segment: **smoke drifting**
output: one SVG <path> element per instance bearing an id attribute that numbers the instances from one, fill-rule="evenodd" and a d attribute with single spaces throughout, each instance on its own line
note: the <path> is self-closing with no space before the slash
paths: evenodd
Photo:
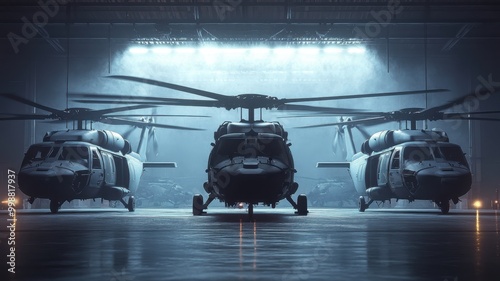
<path id="1" fill-rule="evenodd" d="M 387 66 L 376 52 L 348 53 L 346 49 L 341 52 L 327 52 L 319 49 L 277 48 L 273 49 L 259 48 L 239 48 L 221 47 L 217 48 L 191 49 L 189 48 L 151 49 L 146 52 L 135 52 L 127 49 L 113 58 L 111 74 L 136 76 L 173 83 L 227 95 L 235 95 L 249 93 L 265 94 L 282 98 L 340 95 L 352 95 L 378 92 L 423 89 L 412 83 L 394 79 L 393 74 L 387 72 Z M 213 108 L 175 107 L 171 106 L 158 108 L 158 113 L 167 114 L 197 114 L 214 116 L 208 119 L 192 118 L 158 118 L 157 122 L 204 128 L 205 132 L 189 132 L 170 130 L 156 130 L 157 136 L 160 143 L 158 161 L 178 161 L 179 168 L 169 174 L 181 177 L 194 176 L 200 180 L 196 188 L 200 188 L 205 178 L 205 170 L 211 142 L 214 142 L 213 133 L 223 121 L 239 121 L 239 112 Z M 329 160 L 333 157 L 331 144 L 334 136 L 334 128 L 306 129 L 296 129 L 292 127 L 314 124 L 332 122 L 336 117 L 316 118 L 279 118 L 288 131 L 299 176 L 316 177 L 325 177 L 324 171 L 318 171 L 315 167 L 316 161 Z M 173 97 L 191 99 L 204 99 L 190 94 L 137 83 L 102 78 L 105 82 L 98 92 L 150 96 Z M 381 98 L 376 100 L 363 99 L 307 104 L 381 111 L 398 109 L 404 102 L 396 98 Z M 263 112 L 263 120 L 276 120 L 278 116 L 286 116 L 286 114 L 273 110 Z M 420 97 L 404 99 L 408 105 L 415 105 Z M 355 132 L 355 141 L 360 144 L 363 138 Z M 304 183 L 300 192 L 306 192 L 311 188 Z"/>

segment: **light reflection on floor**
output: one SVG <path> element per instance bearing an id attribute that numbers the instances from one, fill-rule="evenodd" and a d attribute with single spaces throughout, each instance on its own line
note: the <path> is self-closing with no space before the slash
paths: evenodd
<path id="1" fill-rule="evenodd" d="M 492 276 L 500 276 L 500 240 L 498 211 L 452 210 L 449 215 L 442 215 L 436 210 L 369 210 L 363 214 L 354 209 L 311 209 L 307 217 L 295 216 L 291 210 L 256 208 L 253 222 L 249 221 L 244 209 L 210 209 L 207 215 L 194 218 L 188 209 L 138 209 L 134 214 L 123 210 L 63 210 L 57 215 L 48 214 L 46 210 L 19 210 L 16 227 L 16 271 L 15 280 L 228 280 L 428 280 L 488 280 Z M 4 241 L 6 227 L 2 227 L 0 234 L 0 252 L 5 258 L 8 248 Z M 2 281 L 10 276 L 5 268 L 0 275 Z"/>

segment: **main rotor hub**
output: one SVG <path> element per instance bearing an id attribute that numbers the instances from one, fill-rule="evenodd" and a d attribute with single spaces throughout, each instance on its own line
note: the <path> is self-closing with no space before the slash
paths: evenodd
<path id="1" fill-rule="evenodd" d="M 76 117 L 80 117 L 80 115 L 84 115 L 89 112 L 91 112 L 94 110 L 87 108 L 68 108 L 63 111 L 65 114 L 65 116 L 58 116 L 61 118 L 71 119 Z"/>
<path id="2" fill-rule="evenodd" d="M 242 95 L 237 95 L 235 101 L 236 105 L 234 105 L 230 108 L 232 109 L 240 107 L 240 108 L 251 109 L 262 108 L 269 109 L 274 108 L 278 106 L 277 104 L 278 98 L 266 95 L 256 94 L 240 94 Z"/>

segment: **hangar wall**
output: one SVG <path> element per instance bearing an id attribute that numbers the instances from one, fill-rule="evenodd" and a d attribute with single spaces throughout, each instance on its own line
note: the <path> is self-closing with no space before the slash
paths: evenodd
<path id="1" fill-rule="evenodd" d="M 374 74 L 365 81 L 361 81 L 359 76 L 332 82 L 324 72 L 331 69 L 313 69 L 305 61 L 301 65 L 309 71 L 304 74 L 299 71 L 290 75 L 284 75 L 288 80 L 266 80 L 265 93 L 282 97 L 287 94 L 294 95 L 293 89 L 316 88 L 310 95 L 319 95 L 316 89 L 325 83 L 324 95 L 333 93 L 338 85 L 342 90 L 353 88 L 355 93 L 394 90 L 406 90 L 430 88 L 446 88 L 452 91 L 441 96 L 428 96 L 427 106 L 433 106 L 459 96 L 479 90 L 478 98 L 470 106 L 483 110 L 497 110 L 500 103 L 495 88 L 500 80 L 499 55 L 496 51 L 497 42 L 490 40 L 481 45 L 470 42 L 463 42 L 450 51 L 442 51 L 439 44 L 428 43 L 427 48 L 423 44 L 392 44 L 388 46 L 383 44 L 367 46 L 379 61 Z M 7 39 L 0 40 L 0 84 L 3 92 L 13 92 L 29 99 L 33 99 L 50 107 L 63 108 L 76 105 L 66 100 L 66 92 L 84 92 L 117 93 L 114 82 L 100 77 L 110 74 L 127 74 L 128 70 L 117 64 L 117 60 L 122 59 L 128 45 L 127 41 L 122 39 L 72 39 L 69 43 L 64 39 L 59 40 L 60 45 L 69 51 L 69 58 L 66 52 L 58 52 L 42 38 L 34 38 L 15 55 Z M 451 123 L 447 121 L 429 122 L 429 127 L 445 128 L 453 142 L 459 143 L 469 156 L 473 169 L 475 181 L 470 196 L 493 195 L 499 184 L 496 171 L 500 156 L 496 138 L 498 125 L 494 122 L 470 122 Z M 46 131 L 61 128 L 50 123 L 27 121 L 0 122 L 1 130 L 9 133 L 4 139 L 0 166 L 18 168 L 24 152 L 31 143 L 40 141 Z M 290 129 L 295 123 L 291 120 L 283 120 L 284 125 L 292 132 L 297 170 L 307 175 L 322 176 L 314 167 L 316 161 L 324 161 L 325 150 L 330 154 L 332 134 L 330 129 L 312 130 L 307 132 Z M 179 161 L 181 168 L 175 174 L 185 176 L 192 169 L 198 170 L 202 179 L 213 131 L 222 120 L 202 120 L 211 129 L 194 138 L 206 142 L 206 146 L 200 148 L 194 141 L 180 153 L 172 148 L 178 145 L 180 139 L 193 138 L 184 132 L 169 131 L 165 142 L 168 152 L 161 161 Z M 227 76 L 226 84 L 214 88 L 224 90 L 226 95 L 239 90 L 237 85 L 243 85 L 248 88 L 257 85 L 262 88 L 250 68 L 237 69 L 237 75 Z M 213 67 L 207 68 L 206 76 L 198 75 L 183 77 L 183 83 L 192 83 L 201 89 L 211 82 L 211 72 L 232 72 L 231 65 L 226 63 L 218 69 Z M 1 101 L 1 112 L 32 113 L 34 109 L 8 101 Z M 387 111 L 414 105 L 413 99 L 402 98 L 387 102 L 380 101 Z M 301 74 L 311 77 L 317 74 L 320 79 L 300 80 Z M 231 113 L 222 118 L 231 119 L 237 118 L 237 114 Z M 356 69 L 347 67 L 346 71 L 356 74 Z M 235 60 L 234 68 L 242 68 Z M 161 71 L 176 71 L 176 69 L 165 70 L 158 66 Z M 221 111 L 211 111 L 215 116 Z M 140 58 L 136 67 L 141 68 Z M 304 157 L 307 155 L 317 155 L 317 157 Z M 352 101 L 345 104 L 360 104 Z M 297 122 L 315 122 L 311 120 Z M 184 109 L 176 109 L 179 113 Z"/>

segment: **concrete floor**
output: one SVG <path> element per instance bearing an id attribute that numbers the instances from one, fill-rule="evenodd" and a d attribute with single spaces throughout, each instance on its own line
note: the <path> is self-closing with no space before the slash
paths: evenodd
<path id="1" fill-rule="evenodd" d="M 441 215 L 438 210 L 424 210 L 370 209 L 361 214 L 355 209 L 311 209 L 307 217 L 295 216 L 292 209 L 256 207 L 253 222 L 249 221 L 244 209 L 209 209 L 209 214 L 194 218 L 189 209 L 138 209 L 133 213 L 120 209 L 61 210 L 60 214 L 52 215 L 46 210 L 18 210 L 15 236 L 15 275 L 7 271 L 6 262 L 9 251 L 6 238 L 11 234 L 5 226 L 7 216 L 2 215 L 0 234 L 0 250 L 2 261 L 0 280 L 94 280 L 117 281 L 144 280 L 412 280 L 460 281 L 473 280 L 500 280 L 500 251 L 499 212 L 489 210 L 451 210 L 449 215 Z"/>

